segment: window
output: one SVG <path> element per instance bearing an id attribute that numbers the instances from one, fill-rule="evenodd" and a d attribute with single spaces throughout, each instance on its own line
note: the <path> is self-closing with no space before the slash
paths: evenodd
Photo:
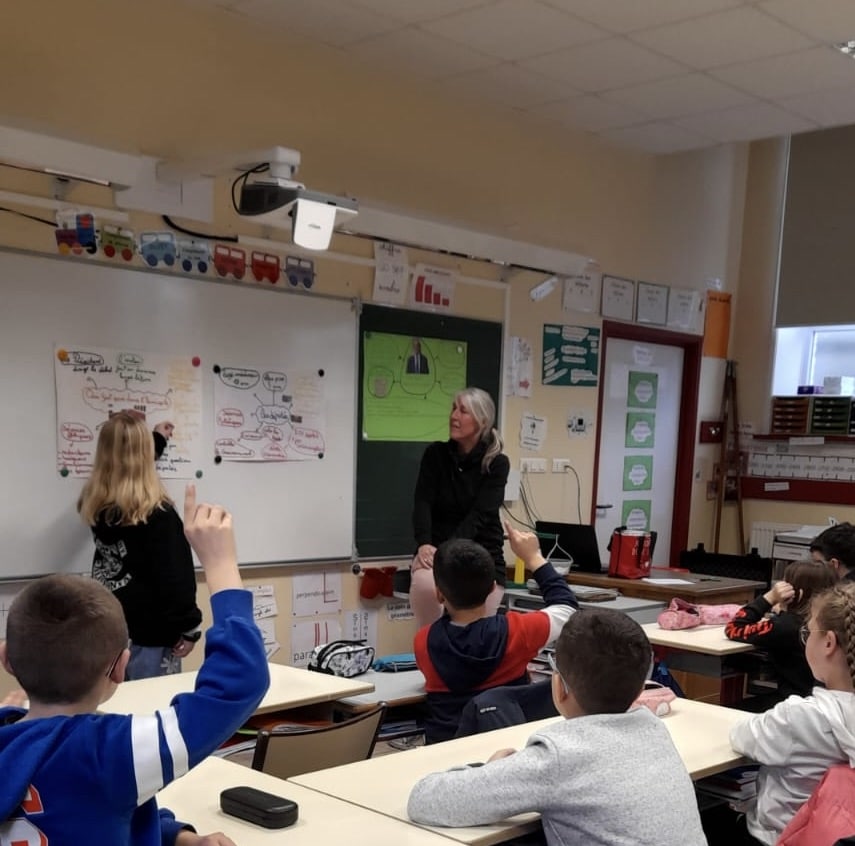
<path id="1" fill-rule="evenodd" d="M 795 395 L 799 385 L 811 385 L 822 386 L 825 376 L 855 376 L 855 325 L 840 325 L 842 326 L 794 327 L 777 329 L 772 394 L 778 396 Z"/>

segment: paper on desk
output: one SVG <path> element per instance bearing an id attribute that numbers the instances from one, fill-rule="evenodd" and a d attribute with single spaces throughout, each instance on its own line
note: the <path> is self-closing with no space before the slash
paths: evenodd
<path id="1" fill-rule="evenodd" d="M 658 585 L 690 585 L 695 583 L 692 581 L 678 578 L 643 578 L 642 581 Z"/>

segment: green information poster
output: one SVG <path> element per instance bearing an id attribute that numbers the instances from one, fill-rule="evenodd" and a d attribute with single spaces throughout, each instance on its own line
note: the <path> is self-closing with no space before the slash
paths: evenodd
<path id="1" fill-rule="evenodd" d="M 642 408 L 653 409 L 657 407 L 658 374 L 634 371 L 630 371 L 628 378 L 628 388 L 627 407 L 632 408 Z"/>
<path id="2" fill-rule="evenodd" d="M 598 376 L 600 337 L 600 328 L 544 324 L 543 337 L 542 384 L 561 386 L 596 386 Z"/>
<path id="3" fill-rule="evenodd" d="M 623 491 L 631 491 L 652 490 L 652 469 L 653 455 L 633 455 L 624 457 L 623 486 Z"/>
<path id="4" fill-rule="evenodd" d="M 454 395 L 466 385 L 467 361 L 467 346 L 466 342 L 374 332 L 365 332 L 363 348 L 364 367 L 363 396 L 363 435 L 363 440 L 428 442 L 448 439 L 448 420 Z"/>
<path id="5" fill-rule="evenodd" d="M 655 444 L 655 414 L 648 412 L 628 412 L 626 416 L 626 432 L 625 447 L 630 448 L 653 448 Z"/>
<path id="6" fill-rule="evenodd" d="M 651 500 L 624 500 L 622 504 L 621 519 L 621 524 L 631 530 L 642 531 L 650 531 Z"/>

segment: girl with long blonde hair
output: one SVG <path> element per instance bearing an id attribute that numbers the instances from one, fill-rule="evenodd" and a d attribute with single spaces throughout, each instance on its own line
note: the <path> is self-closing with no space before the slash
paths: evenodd
<path id="1" fill-rule="evenodd" d="M 180 671 L 180 659 L 191 651 L 198 637 L 201 614 L 195 602 L 196 584 L 191 551 L 183 532 L 183 524 L 155 469 L 155 438 L 140 415 L 126 410 L 115 414 L 100 428 L 92 472 L 79 497 L 78 510 L 84 522 L 91 528 L 95 542 L 92 575 L 114 593 L 123 607 L 131 640 L 131 656 L 126 675 L 127 679 L 142 678 Z"/>

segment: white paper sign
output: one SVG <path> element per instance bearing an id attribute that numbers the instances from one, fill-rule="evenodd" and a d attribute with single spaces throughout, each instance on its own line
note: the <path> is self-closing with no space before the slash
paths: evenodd
<path id="1" fill-rule="evenodd" d="M 342 631 L 344 639 L 363 640 L 376 648 L 377 644 L 377 628 L 378 612 L 373 610 L 360 609 L 356 610 L 344 611 L 342 615 L 343 619 Z"/>
<path id="2" fill-rule="evenodd" d="M 700 292 L 696 290 L 671 288 L 668 300 L 667 323 L 669 327 L 693 331 L 697 331 L 699 324 L 699 318 L 701 311 L 701 299 Z"/>
<path id="3" fill-rule="evenodd" d="M 524 338 L 516 336 L 511 337 L 506 378 L 506 395 L 514 395 L 524 397 L 531 397 L 533 378 L 533 355 L 531 342 Z"/>
<path id="4" fill-rule="evenodd" d="M 451 311 L 453 304 L 455 285 L 457 275 L 455 271 L 447 268 L 434 267 L 424 264 L 417 264 L 414 269 L 410 290 L 409 302 L 412 307 L 435 311 Z"/>
<path id="5" fill-rule="evenodd" d="M 406 248 L 390 243 L 375 241 L 374 246 L 375 267 L 373 295 L 373 301 L 396 305 L 404 305 L 406 301 L 409 277 L 408 257 Z"/>
<path id="6" fill-rule="evenodd" d="M 667 319 L 668 305 L 668 286 L 660 285 L 638 281 L 637 322 L 659 325 L 665 325 Z"/>
<path id="7" fill-rule="evenodd" d="M 569 275 L 564 281 L 562 306 L 564 311 L 591 312 L 596 312 L 600 300 L 602 273 L 589 269 L 576 274 Z"/>
<path id="8" fill-rule="evenodd" d="M 0 641 L 6 638 L 6 628 L 8 612 L 14 599 L 17 594 L 17 591 L 4 590 L 0 592 Z"/>
<path id="9" fill-rule="evenodd" d="M 99 429 L 114 411 L 131 410 L 144 415 L 148 427 L 153 428 L 157 423 L 170 422 L 175 426 L 174 434 L 156 468 L 163 478 L 192 479 L 202 460 L 201 426 L 202 418 L 201 362 L 191 356 L 172 356 L 104 347 L 64 345 L 55 347 L 54 361 L 57 404 L 57 469 L 61 474 L 86 479 L 91 473 Z"/>
<path id="10" fill-rule="evenodd" d="M 341 572 L 332 573 L 319 572 L 292 576 L 292 616 L 300 617 L 324 614 L 338 613 L 341 609 Z"/>
<path id="11" fill-rule="evenodd" d="M 408 601 L 395 601 L 386 603 L 386 616 L 389 621 L 400 621 L 413 619 L 414 615 L 411 607 Z"/>
<path id="12" fill-rule="evenodd" d="M 256 624 L 261 633 L 266 655 L 268 659 L 280 649 L 280 645 L 276 639 L 275 628 L 275 622 L 271 619 L 257 620 Z"/>
<path id="13" fill-rule="evenodd" d="M 546 434 L 547 426 L 547 422 L 546 418 L 538 416 L 530 412 L 526 412 L 521 416 L 520 433 L 520 446 L 525 449 L 536 451 L 541 450 Z"/>
<path id="14" fill-rule="evenodd" d="M 629 321 L 633 320 L 635 300 L 635 281 L 617 277 L 603 275 L 602 280 L 602 297 L 601 312 L 603 317 L 619 319 Z"/>
<path id="15" fill-rule="evenodd" d="M 291 640 L 291 663 L 298 667 L 307 667 L 313 648 L 341 638 L 341 627 L 338 619 L 324 619 L 324 620 L 296 622 L 292 625 Z"/>

